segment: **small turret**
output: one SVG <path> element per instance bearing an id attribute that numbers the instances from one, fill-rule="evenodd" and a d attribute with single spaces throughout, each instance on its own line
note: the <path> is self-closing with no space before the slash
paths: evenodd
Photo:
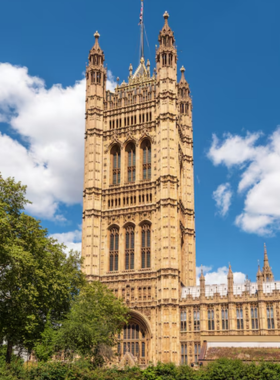
<path id="1" fill-rule="evenodd" d="M 130 63 L 129 70 L 129 77 L 132 77 L 133 69 L 132 63 L 131 65 Z"/>
<path id="2" fill-rule="evenodd" d="M 87 68 L 86 66 L 86 71 L 87 85 L 95 85 L 102 87 L 101 93 L 98 89 L 92 90 L 96 93 L 103 96 L 105 95 L 106 83 L 107 76 L 106 73 L 106 69 L 104 68 L 104 64 L 105 58 L 104 53 L 100 47 L 99 40 L 100 35 L 97 31 L 94 35 L 95 39 L 94 45 L 90 51 L 88 59 L 89 61 Z"/>
<path id="3" fill-rule="evenodd" d="M 183 65 L 180 70 L 181 72 L 181 77 L 178 86 L 178 94 L 179 100 L 180 114 L 184 115 L 191 116 L 191 112 L 192 106 L 191 107 L 192 101 L 190 97 L 190 93 L 189 86 L 185 78 L 185 69 Z"/>
<path id="4" fill-rule="evenodd" d="M 179 83 L 181 84 L 186 83 L 187 83 L 186 78 L 185 80 L 185 76 L 184 72 L 185 74 L 185 69 L 183 65 L 180 70 L 181 74 L 181 78 Z"/>
<path id="5" fill-rule="evenodd" d="M 150 62 L 148 58 L 146 66 L 147 68 L 147 72 L 150 77 Z"/>
<path id="6" fill-rule="evenodd" d="M 258 290 L 258 295 L 262 295 L 263 291 L 263 275 L 260 269 L 260 265 L 258 264 L 257 280 Z"/>
<path id="7" fill-rule="evenodd" d="M 103 66 L 105 59 L 104 53 L 101 49 L 99 45 L 99 41 L 100 35 L 97 30 L 94 35 L 95 39 L 95 43 L 89 53 L 89 63 L 96 66 Z"/>
<path id="8" fill-rule="evenodd" d="M 203 269 L 201 265 L 200 285 L 200 297 L 205 297 L 205 278 L 203 273 Z"/>
<path id="9" fill-rule="evenodd" d="M 159 35 L 159 41 L 160 45 L 163 44 L 166 46 L 172 45 L 167 42 L 171 42 L 175 43 L 174 34 L 169 25 L 168 22 L 169 15 L 167 11 L 166 10 L 163 16 L 165 21 L 165 23 Z M 164 40 L 164 37 L 171 37 L 171 40 L 168 39 Z"/>
<path id="10" fill-rule="evenodd" d="M 165 23 L 161 31 L 160 31 L 158 40 L 159 42 L 159 46 L 156 53 L 157 70 L 158 74 L 161 69 L 167 69 L 164 75 L 168 77 L 169 76 L 173 76 L 168 71 L 169 68 L 176 69 L 177 71 L 177 51 L 175 45 L 175 41 L 174 34 L 170 27 L 168 23 L 169 14 L 166 11 L 163 16 L 165 20 Z"/>
<path id="11" fill-rule="evenodd" d="M 228 293 L 229 295 L 233 295 L 233 289 L 234 281 L 233 274 L 230 263 L 229 265 L 229 268 L 227 277 L 228 285 Z"/>
<path id="12" fill-rule="evenodd" d="M 264 263 L 262 271 L 263 277 L 263 281 L 268 282 L 268 281 L 272 281 L 274 280 L 274 276 L 273 275 L 272 270 L 269 264 L 267 252 L 266 244 L 264 244 Z"/>

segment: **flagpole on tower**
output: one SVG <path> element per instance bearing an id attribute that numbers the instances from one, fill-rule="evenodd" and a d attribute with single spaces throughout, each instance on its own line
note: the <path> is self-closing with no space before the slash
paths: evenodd
<path id="1" fill-rule="evenodd" d="M 139 58 L 144 58 L 144 7 L 144 0 L 141 0 L 141 5 L 140 20 L 139 25 L 140 23 L 141 37 L 140 39 L 141 43 L 141 57 Z"/>

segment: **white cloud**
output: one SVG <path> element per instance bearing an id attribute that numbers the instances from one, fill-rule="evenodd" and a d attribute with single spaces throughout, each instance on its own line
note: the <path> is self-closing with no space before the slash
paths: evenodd
<path id="1" fill-rule="evenodd" d="M 30 76 L 26 67 L 14 66 L 8 63 L 0 63 L 0 122 L 7 122 L 12 130 L 19 135 L 21 139 L 16 139 L 0 133 L 0 169 L 3 177 L 13 176 L 17 180 L 27 185 L 27 196 L 34 204 L 27 206 L 27 211 L 36 216 L 46 219 L 64 220 L 59 211 L 60 203 L 70 205 L 82 202 L 84 134 L 85 124 L 84 118 L 85 108 L 85 79 L 79 80 L 72 86 L 64 88 L 59 84 L 55 84 L 51 88 L 47 89 L 44 82 L 41 78 Z M 108 72 L 108 88 L 113 89 L 115 85 L 114 79 L 111 72 Z"/>
<path id="2" fill-rule="evenodd" d="M 66 251 L 68 254 L 71 249 L 73 250 L 81 252 L 81 240 L 82 234 L 81 230 L 70 231 L 72 232 L 62 233 L 56 233 L 49 236 L 55 239 L 60 243 L 62 243 L 67 247 Z"/>
<path id="3" fill-rule="evenodd" d="M 213 199 L 215 200 L 218 211 L 221 216 L 225 216 L 227 213 L 231 204 L 232 192 L 229 183 L 225 183 L 218 186 L 218 187 L 213 193 Z"/>
<path id="4" fill-rule="evenodd" d="M 210 266 L 202 266 L 203 271 L 205 278 L 205 283 L 210 285 L 217 284 L 227 284 L 227 280 L 228 268 L 226 266 L 218 268 L 216 271 L 212 271 L 212 267 Z M 234 283 L 244 283 L 246 276 L 244 273 L 240 272 L 233 272 L 234 279 Z M 196 282 L 198 286 L 199 284 L 199 279 L 201 271 L 201 267 L 197 267 L 196 270 L 197 275 Z"/>
<path id="5" fill-rule="evenodd" d="M 215 165 L 223 164 L 229 169 L 238 171 L 241 175 L 238 187 L 238 193 L 245 196 L 243 212 L 237 216 L 235 221 L 236 225 L 246 232 L 262 235 L 267 235 L 272 234 L 279 230 L 280 226 L 280 128 L 277 128 L 269 137 L 264 144 L 259 143 L 258 140 L 262 134 L 260 133 L 248 133 L 245 137 L 229 134 L 225 134 L 221 142 L 214 134 L 211 148 L 208 153 L 208 156 Z"/>
<path id="6" fill-rule="evenodd" d="M 214 165 L 224 164 L 228 167 L 243 164 L 247 161 L 252 159 L 255 154 L 254 144 L 259 138 L 261 134 L 259 133 L 247 133 L 246 137 L 242 137 L 228 133 L 223 135 L 223 140 L 221 143 L 215 134 L 211 137 L 213 138 L 212 145 L 208 153 L 208 157 L 213 161 Z"/>
<path id="7" fill-rule="evenodd" d="M 107 72 L 107 87 L 106 85 L 107 90 L 109 90 L 113 92 L 117 85 L 117 82 L 116 82 L 114 77 L 111 71 L 109 69 Z"/>

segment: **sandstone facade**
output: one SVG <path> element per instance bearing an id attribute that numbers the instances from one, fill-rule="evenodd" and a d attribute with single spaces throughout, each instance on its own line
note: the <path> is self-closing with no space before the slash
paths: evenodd
<path id="1" fill-rule="evenodd" d="M 120 362 L 134 358 L 142 367 L 151 362 L 198 362 L 203 342 L 216 336 L 227 341 L 233 336 L 243 338 L 264 335 L 278 337 L 280 325 L 279 312 L 279 284 L 274 282 L 267 258 L 263 272 L 259 271 L 257 284 L 244 284 L 241 291 L 233 283 L 232 271 L 229 270 L 228 285 L 208 287 L 202 274 L 199 287 L 196 286 L 196 270 L 194 204 L 193 159 L 192 101 L 183 66 L 179 82 L 177 78 L 177 53 L 173 31 L 169 28 L 168 19 L 169 15 L 165 13 L 163 27 L 159 34 L 159 43 L 156 53 L 156 69 L 151 74 L 149 61 L 145 62 L 143 56 L 135 73 L 130 65 L 128 82 L 117 85 L 114 92 L 106 91 L 107 72 L 104 66 L 104 54 L 99 45 L 99 34 L 95 33 L 95 43 L 89 54 L 89 62 L 86 69 L 86 124 L 82 254 L 84 258 L 84 270 L 89 281 L 97 280 L 106 283 L 117 297 L 122 297 L 131 310 L 131 320 L 121 333 L 118 349 Z"/>

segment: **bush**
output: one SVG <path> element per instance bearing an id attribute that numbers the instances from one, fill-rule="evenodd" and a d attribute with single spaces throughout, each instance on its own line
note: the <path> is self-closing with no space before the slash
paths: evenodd
<path id="1" fill-rule="evenodd" d="M 195 370 L 186 365 L 178 366 L 178 367 L 171 363 L 165 364 L 159 363 L 155 366 L 152 365 L 143 370 L 137 367 L 121 369 L 115 368 L 95 368 L 91 362 L 82 359 L 74 362 L 54 362 L 54 361 L 24 364 L 14 356 L 11 365 L 2 364 L 0 367 L 0 379 L 3 380 L 280 380 L 280 364 L 264 362 L 258 365 L 254 364 L 245 364 L 240 360 L 220 359 L 211 363 L 207 366 Z"/>

